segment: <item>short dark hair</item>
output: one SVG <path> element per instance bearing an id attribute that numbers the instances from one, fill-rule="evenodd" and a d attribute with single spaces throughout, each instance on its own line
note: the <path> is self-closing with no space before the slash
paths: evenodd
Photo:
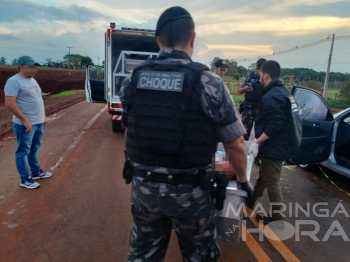
<path id="1" fill-rule="evenodd" d="M 261 72 L 266 73 L 273 79 L 275 78 L 279 78 L 281 73 L 281 68 L 278 62 L 277 62 L 273 60 L 270 60 L 263 63 L 261 70 Z"/>
<path id="2" fill-rule="evenodd" d="M 256 67 L 259 69 L 261 69 L 262 66 L 267 60 L 263 58 L 260 58 L 256 63 Z"/>
<path id="3" fill-rule="evenodd" d="M 183 47 L 187 45 L 190 40 L 191 36 L 194 31 L 194 26 L 195 28 L 194 22 L 192 18 L 183 18 L 172 22 L 165 25 L 164 25 L 159 34 L 159 37 L 161 44 L 169 48 L 173 48 L 176 46 L 181 46 Z"/>

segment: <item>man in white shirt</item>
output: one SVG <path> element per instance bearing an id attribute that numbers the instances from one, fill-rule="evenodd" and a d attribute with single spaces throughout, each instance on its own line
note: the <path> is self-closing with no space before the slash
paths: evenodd
<path id="1" fill-rule="evenodd" d="M 37 188 L 41 185 L 32 179 L 38 179 L 51 177 L 53 173 L 44 172 L 39 165 L 38 156 L 38 150 L 41 145 L 44 132 L 44 126 L 47 121 L 41 89 L 34 77 L 38 70 L 33 59 L 28 56 L 21 56 L 18 60 L 19 73 L 8 79 L 5 85 L 5 97 L 6 105 L 13 114 L 14 130 L 17 141 L 17 145 L 15 157 L 16 161 L 16 166 L 20 176 L 21 180 L 20 186 L 25 188 L 32 189 Z M 30 168 L 28 168 L 28 163 Z"/>

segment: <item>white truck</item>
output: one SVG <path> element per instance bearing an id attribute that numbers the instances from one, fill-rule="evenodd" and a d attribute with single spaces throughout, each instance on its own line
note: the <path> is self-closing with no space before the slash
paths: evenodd
<path id="1" fill-rule="evenodd" d="M 122 106 L 120 98 L 120 89 L 122 81 L 127 75 L 131 73 L 133 69 L 145 60 L 155 58 L 159 52 L 159 48 L 156 42 L 155 35 L 155 30 L 131 28 L 123 28 L 120 30 L 115 29 L 115 23 L 110 23 L 110 28 L 108 28 L 105 34 L 105 58 L 104 66 L 100 66 L 90 65 L 86 71 L 86 78 L 85 89 L 87 102 L 100 103 L 107 103 L 107 110 L 111 117 L 112 129 L 115 133 L 124 130 L 121 122 L 122 118 Z"/>

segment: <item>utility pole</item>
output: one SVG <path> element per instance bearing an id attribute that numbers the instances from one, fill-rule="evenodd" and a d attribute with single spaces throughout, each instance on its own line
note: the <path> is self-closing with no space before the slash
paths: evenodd
<path id="1" fill-rule="evenodd" d="M 331 46 L 330 53 L 329 57 L 328 62 L 327 70 L 325 80 L 323 92 L 323 96 L 326 100 L 327 98 L 328 85 L 329 79 L 329 74 L 331 62 L 333 48 L 335 36 L 335 34 L 333 34 Z"/>
<path id="2" fill-rule="evenodd" d="M 65 46 L 69 49 L 68 59 L 69 73 L 70 76 L 70 49 L 74 47 Z"/>

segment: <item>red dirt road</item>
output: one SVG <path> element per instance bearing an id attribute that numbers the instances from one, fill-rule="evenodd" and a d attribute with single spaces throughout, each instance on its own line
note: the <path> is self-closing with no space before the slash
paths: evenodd
<path id="1" fill-rule="evenodd" d="M 19 187 L 19 179 L 14 162 L 15 140 L 9 141 L 0 151 L 1 180 L 0 187 L 0 255 L 1 261 L 36 261 L 126 261 L 129 248 L 128 244 L 129 232 L 132 226 L 130 208 L 130 185 L 125 185 L 121 175 L 124 158 L 124 133 L 112 133 L 110 119 L 104 105 L 82 103 L 65 111 L 46 127 L 43 143 L 39 154 L 42 167 L 47 170 L 51 168 L 54 174 L 52 178 L 39 180 L 41 188 L 33 190 L 27 190 Z M 166 262 L 182 261 L 174 235 L 169 246 Z M 239 252 L 248 251 L 247 246 Z M 254 257 L 249 254 L 250 258 L 254 261 Z M 236 261 L 232 259 L 224 261 Z"/>
<path id="2" fill-rule="evenodd" d="M 41 188 L 33 190 L 19 188 L 19 180 L 14 161 L 15 141 L 10 138 L 0 150 L 0 261 L 11 262 L 59 262 L 63 261 L 92 262 L 126 261 L 129 249 L 128 240 L 132 222 L 130 207 L 130 185 L 125 185 L 121 175 L 124 159 L 123 151 L 125 146 L 124 133 L 113 133 L 109 116 L 106 111 L 105 105 L 80 103 L 56 115 L 50 124 L 46 126 L 43 144 L 39 152 L 40 161 L 43 169 L 51 169 L 54 174 L 52 178 L 40 180 Z M 329 242 L 315 242 L 308 236 L 302 236 L 300 241 L 296 241 L 292 238 L 285 241 L 270 241 L 265 237 L 264 241 L 259 241 L 259 235 L 255 233 L 245 242 L 234 244 L 220 241 L 222 255 L 219 261 L 231 262 L 238 261 L 347 261 L 348 255 L 347 243 L 338 236 L 332 236 Z M 315 180 L 308 174 L 299 174 L 295 168 L 285 168 L 281 181 L 285 202 L 298 202 L 303 205 L 307 202 L 329 202 L 332 211 L 339 201 L 343 201 L 346 211 L 350 213 L 350 198 L 336 191 L 330 186 Z M 311 217 L 316 221 L 320 222 L 322 226 L 317 236 L 322 239 L 333 220 L 337 219 L 349 235 L 350 220 L 342 214 L 336 214 L 335 218 L 325 218 Z M 165 262 L 175 262 L 182 261 L 176 239 L 173 234 Z M 297 218 L 286 217 L 286 221 L 294 225 Z M 252 221 L 247 218 L 247 227 L 256 229 Z M 252 183 L 257 177 L 257 168 L 254 166 Z M 260 201 L 267 207 L 267 195 Z"/>

